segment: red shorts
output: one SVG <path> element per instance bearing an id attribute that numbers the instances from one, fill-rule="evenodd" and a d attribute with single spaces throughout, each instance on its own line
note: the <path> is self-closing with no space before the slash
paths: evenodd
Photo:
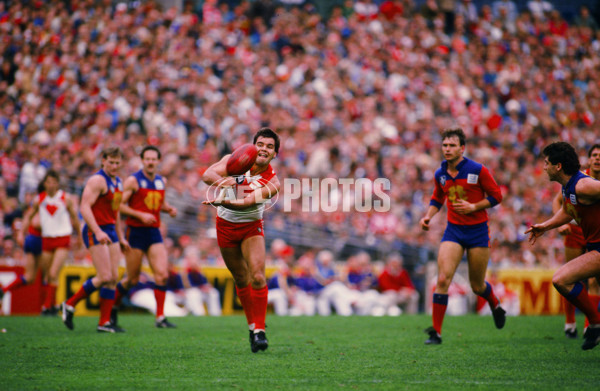
<path id="1" fill-rule="evenodd" d="M 70 236 L 64 236 L 62 237 L 42 237 L 42 251 L 51 252 L 59 248 L 70 248 Z"/>
<path id="2" fill-rule="evenodd" d="M 580 226 L 574 224 L 570 224 L 571 230 L 571 234 L 565 236 L 564 243 L 565 247 L 574 248 L 585 248 L 587 244 L 583 236 L 582 230 Z"/>
<path id="3" fill-rule="evenodd" d="M 236 223 L 230 222 L 221 218 L 217 217 L 216 221 L 217 239 L 219 247 L 224 248 L 238 247 L 242 241 L 250 237 L 259 235 L 264 237 L 263 220 L 257 220 L 252 222 L 240 223 Z"/>

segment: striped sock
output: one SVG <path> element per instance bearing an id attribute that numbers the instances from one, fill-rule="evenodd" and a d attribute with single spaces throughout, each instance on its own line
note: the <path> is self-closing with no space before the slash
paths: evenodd
<path id="1" fill-rule="evenodd" d="M 576 282 L 572 290 L 565 296 L 569 301 L 583 312 L 589 320 L 591 324 L 600 324 L 600 315 L 588 295 L 587 290 L 581 282 Z"/>
<path id="2" fill-rule="evenodd" d="M 166 286 L 162 285 L 155 285 L 154 294 L 156 301 L 157 306 L 156 311 L 156 319 L 160 318 L 164 316 L 164 306 L 167 288 Z"/>
<path id="3" fill-rule="evenodd" d="M 433 296 L 433 302 L 432 315 L 433 327 L 437 333 L 441 335 L 443 321 L 447 307 L 448 303 L 448 294 L 444 294 L 434 293 Z"/>
<path id="4" fill-rule="evenodd" d="M 114 289 L 102 287 L 100 290 L 100 314 L 99 325 L 103 325 L 110 322 L 110 317 L 111 311 L 113 307 L 115 296 L 115 291 Z"/>
<path id="5" fill-rule="evenodd" d="M 98 289 L 92 284 L 92 279 L 90 278 L 85 282 L 75 295 L 74 295 L 66 301 L 67 305 L 74 307 L 78 302 L 87 297 Z"/>

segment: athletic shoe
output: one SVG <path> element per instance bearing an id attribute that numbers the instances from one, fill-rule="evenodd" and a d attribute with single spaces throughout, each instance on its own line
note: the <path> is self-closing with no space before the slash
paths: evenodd
<path id="1" fill-rule="evenodd" d="M 429 327 L 424 331 L 429 334 L 429 338 L 425 342 L 426 345 L 440 345 L 442 342 L 441 335 L 437 333 L 437 332 L 433 327 Z"/>
<path id="2" fill-rule="evenodd" d="M 600 343 L 600 327 L 593 328 L 589 327 L 588 328 L 584 334 L 584 342 L 582 345 L 582 349 L 585 350 L 593 349 L 594 347 Z"/>
<path id="3" fill-rule="evenodd" d="M 110 321 L 102 325 L 98 325 L 97 328 L 97 332 L 108 333 L 117 333 L 124 332 L 124 330 L 117 326 L 110 323 Z"/>
<path id="4" fill-rule="evenodd" d="M 501 329 L 504 327 L 506 320 L 506 312 L 503 308 L 498 305 L 492 312 L 493 317 L 495 325 L 497 329 Z"/>
<path id="5" fill-rule="evenodd" d="M 251 349 L 254 354 L 260 350 L 265 351 L 268 347 L 268 341 L 266 337 L 266 335 L 264 331 L 259 331 L 259 332 L 252 335 Z"/>
<path id="6" fill-rule="evenodd" d="M 578 335 L 577 329 L 575 328 L 568 328 L 570 329 L 565 329 L 565 336 L 570 339 L 576 339 Z"/>
<path id="7" fill-rule="evenodd" d="M 63 302 L 61 306 L 62 318 L 62 320 L 65 325 L 68 329 L 73 330 L 74 328 L 73 320 L 74 312 L 74 307 L 71 306 Z"/>
<path id="8" fill-rule="evenodd" d="M 155 321 L 155 326 L 158 328 L 176 328 L 176 325 L 170 323 L 164 316 L 159 318 Z"/>

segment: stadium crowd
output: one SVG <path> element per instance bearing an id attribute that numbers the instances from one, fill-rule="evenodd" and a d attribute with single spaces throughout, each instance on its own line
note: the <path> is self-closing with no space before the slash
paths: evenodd
<path id="1" fill-rule="evenodd" d="M 417 276 L 423 263 L 432 259 L 444 227 L 445 216 L 437 216 L 430 232 L 421 231 L 418 222 L 429 204 L 435 171 L 442 160 L 439 131 L 449 126 L 462 126 L 469 138 L 466 155 L 488 166 L 505 194 L 502 204 L 491 210 L 492 264 L 496 267 L 555 267 L 563 262 L 563 241 L 555 232 L 540 238 L 541 244 L 532 248 L 523 234 L 527 226 L 551 214 L 552 200 L 559 188 L 548 185 L 539 154 L 544 145 L 560 139 L 575 145 L 585 167 L 587 148 L 598 141 L 600 102 L 600 31 L 588 8 L 573 10 L 574 17 L 567 21 L 551 2 L 532 0 L 520 11 L 511 0 L 476 3 L 467 0 L 414 2 L 410 0 L 346 0 L 331 8 L 327 18 L 317 11 L 322 2 L 298 1 L 207 1 L 165 9 L 153 2 L 81 1 L 0 2 L 0 140 L 2 260 L 6 263 L 18 263 L 23 254 L 13 240 L 14 227 L 48 167 L 67 179 L 66 188 L 79 196 L 87 178 L 98 168 L 98 152 L 110 143 L 122 146 L 126 155 L 122 178 L 140 168 L 139 150 L 146 144 L 158 145 L 163 153 L 161 172 L 169 181 L 167 200 L 181 212 L 175 220 L 164 216 L 169 232 L 168 247 L 173 258 L 191 243 L 198 248 L 204 265 L 221 265 L 213 229 L 215 209 L 201 206 L 207 189 L 200 179 L 205 168 L 243 143 L 262 125 L 278 130 L 283 142 L 275 165 L 279 178 L 389 178 L 390 212 L 302 212 L 300 200 L 284 211 L 284 202 L 277 202 L 265 215 L 266 240 L 282 239 L 296 249 L 296 256 L 328 249 L 342 262 L 362 250 L 380 261 L 396 250 L 403 254 L 407 268 Z M 72 263 L 89 263 L 85 250 L 74 249 Z M 328 195 L 335 200 L 356 196 L 333 191 Z"/>

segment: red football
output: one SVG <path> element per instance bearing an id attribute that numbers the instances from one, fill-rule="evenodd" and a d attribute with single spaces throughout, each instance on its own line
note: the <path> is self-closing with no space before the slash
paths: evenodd
<path id="1" fill-rule="evenodd" d="M 228 175 L 241 175 L 245 173 L 252 167 L 256 160 L 258 154 L 258 150 L 255 145 L 248 143 L 235 149 L 228 159 L 226 168 Z"/>

